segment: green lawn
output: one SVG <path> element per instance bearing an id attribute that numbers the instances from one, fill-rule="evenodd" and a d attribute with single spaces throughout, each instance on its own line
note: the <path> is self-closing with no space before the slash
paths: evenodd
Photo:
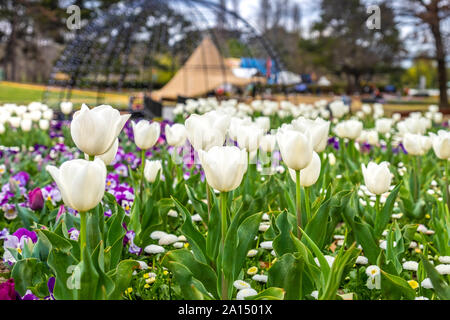
<path id="1" fill-rule="evenodd" d="M 41 86 L 16 84 L 0 82 L 0 104 L 9 103 L 22 104 L 26 105 L 35 101 L 42 101 L 44 92 L 46 91 L 46 86 Z M 81 91 L 77 90 L 72 93 L 71 100 L 76 106 L 80 106 L 83 102 L 91 106 L 97 104 L 97 96 L 95 92 L 88 92 L 84 93 Z M 110 104 L 118 108 L 126 108 L 128 107 L 127 103 L 128 95 L 122 94 L 121 95 L 115 94 L 106 94 L 104 100 L 100 103 Z M 57 90 L 48 91 L 47 104 L 52 107 L 57 107 L 61 99 L 60 98 L 61 91 Z"/>

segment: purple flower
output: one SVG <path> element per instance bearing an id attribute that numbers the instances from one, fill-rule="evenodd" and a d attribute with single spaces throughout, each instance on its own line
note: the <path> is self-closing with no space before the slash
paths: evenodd
<path id="1" fill-rule="evenodd" d="M 135 232 L 132 230 L 128 230 L 124 238 L 124 244 L 125 246 L 128 242 L 130 244 L 129 248 L 129 252 L 132 254 L 140 255 L 140 254 L 142 250 L 141 248 L 134 244 Z"/>
<path id="2" fill-rule="evenodd" d="M 119 184 L 119 176 L 118 174 L 114 174 L 110 173 L 107 175 L 106 182 L 106 190 L 113 189 Z"/>
<path id="3" fill-rule="evenodd" d="M 33 211 L 40 210 L 44 207 L 44 199 L 40 188 L 35 188 L 35 189 L 28 193 L 28 205 Z"/>
<path id="4" fill-rule="evenodd" d="M 14 197 L 14 193 L 13 193 L 8 190 L 9 191 L 1 192 L 0 193 L 0 206 L 2 206 L 8 203 L 10 199 Z"/>
<path id="5" fill-rule="evenodd" d="M 404 143 L 400 143 L 398 146 L 400 149 L 404 154 L 408 154 L 408 153 L 403 144 Z"/>
<path id="6" fill-rule="evenodd" d="M 35 232 L 34 231 L 30 231 L 24 228 L 20 228 L 15 232 L 14 231 L 13 236 L 17 237 L 19 241 L 21 241 L 23 237 L 31 239 L 35 244 L 37 241 L 37 236 Z"/>
<path id="7" fill-rule="evenodd" d="M 54 291 L 55 281 L 56 281 L 55 277 L 50 277 L 47 284 L 50 295 L 50 297 L 53 301 L 54 299 L 53 293 Z"/>
<path id="8" fill-rule="evenodd" d="M 35 295 L 33 294 L 31 290 L 27 290 L 25 294 L 21 299 L 22 300 L 39 300 L 39 298 Z"/>
<path id="9" fill-rule="evenodd" d="M 12 177 L 12 178 L 20 187 L 24 187 L 28 182 L 30 178 L 29 174 L 27 172 L 21 171 Z"/>
<path id="10" fill-rule="evenodd" d="M 127 163 L 131 166 L 135 164 L 136 160 L 139 160 L 134 153 L 131 152 L 124 155 L 126 156 L 124 158 Z"/>
<path id="11" fill-rule="evenodd" d="M 361 152 L 364 152 L 369 153 L 371 151 L 372 147 L 369 143 L 365 142 L 363 144 L 362 142 L 361 148 Z"/>
<path id="12" fill-rule="evenodd" d="M 6 219 L 10 220 L 14 220 L 17 216 L 17 212 L 16 207 L 14 204 L 11 204 L 7 203 L 2 206 L 2 210 L 4 211 L 4 215 Z"/>
<path id="13" fill-rule="evenodd" d="M 127 166 L 121 163 L 116 163 L 118 164 L 114 165 L 114 170 L 119 176 L 126 177 L 128 176 L 128 170 Z"/>
<path id="14" fill-rule="evenodd" d="M 9 234 L 9 230 L 6 228 L 4 228 L 4 229 L 0 231 L 0 240 L 2 240 L 6 239 Z"/>
<path id="15" fill-rule="evenodd" d="M 5 282 L 0 284 L 0 300 L 16 300 L 16 295 L 15 291 L 14 280 L 13 279 L 9 279 Z"/>
<path id="16" fill-rule="evenodd" d="M 328 140 L 328 145 L 332 145 L 335 150 L 339 150 L 339 139 L 336 137 L 330 137 Z"/>
<path id="17" fill-rule="evenodd" d="M 112 215 L 112 210 L 108 208 L 107 210 L 105 207 L 104 216 L 107 217 L 111 217 Z"/>
<path id="18" fill-rule="evenodd" d="M 133 204 L 132 202 L 127 200 L 123 200 L 122 202 L 121 200 L 121 205 L 127 215 L 129 215 L 131 210 L 132 204 Z"/>
<path id="19" fill-rule="evenodd" d="M 69 234 L 71 240 L 78 241 L 80 231 L 75 228 L 72 228 L 68 230 L 68 234 Z"/>
<path id="20" fill-rule="evenodd" d="M 41 189 L 43 197 L 45 201 L 49 201 L 54 205 L 55 205 L 62 200 L 61 194 L 55 184 L 45 186 L 43 189 Z"/>
<path id="21" fill-rule="evenodd" d="M 77 216 L 78 215 L 78 211 L 70 207 L 69 208 L 68 206 L 67 211 L 74 216 Z"/>

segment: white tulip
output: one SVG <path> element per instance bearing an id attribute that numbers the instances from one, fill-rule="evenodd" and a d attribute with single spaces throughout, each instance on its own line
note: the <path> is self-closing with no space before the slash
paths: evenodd
<path id="1" fill-rule="evenodd" d="M 32 120 L 30 119 L 23 119 L 20 124 L 21 128 L 24 132 L 29 132 L 31 130 L 32 126 Z"/>
<path id="2" fill-rule="evenodd" d="M 150 124 L 150 122 L 146 120 L 141 120 L 136 124 L 133 120 L 132 124 L 135 144 L 142 150 L 146 150 L 153 147 L 156 143 L 160 136 L 160 125 L 157 121 Z"/>
<path id="3" fill-rule="evenodd" d="M 297 171 L 306 168 L 312 160 L 313 152 L 313 146 L 309 135 L 297 131 L 291 130 L 280 130 L 276 135 L 281 154 L 283 160 L 289 168 Z"/>
<path id="4" fill-rule="evenodd" d="M 439 106 L 437 105 L 429 105 L 428 110 L 432 113 L 437 113 L 439 110 Z"/>
<path id="5" fill-rule="evenodd" d="M 381 118 L 384 114 L 384 109 L 383 105 L 379 103 L 375 103 L 373 106 L 374 111 L 373 113 L 373 117 L 376 119 Z"/>
<path id="6" fill-rule="evenodd" d="M 19 117 L 14 116 L 9 118 L 9 122 L 13 128 L 19 128 L 21 124 L 22 119 Z"/>
<path id="7" fill-rule="evenodd" d="M 392 116 L 393 121 L 396 122 L 400 121 L 402 116 L 401 115 L 400 113 L 393 113 Z"/>
<path id="8" fill-rule="evenodd" d="M 96 156 L 97 159 L 97 157 L 99 158 L 107 165 L 111 164 L 115 158 L 118 150 L 119 145 L 119 141 L 118 138 L 117 138 L 114 143 L 108 151 L 101 155 Z"/>
<path id="9" fill-rule="evenodd" d="M 150 161 L 151 160 L 146 160 L 144 170 L 144 175 L 147 181 L 153 183 L 156 179 L 157 177 L 161 175 L 162 169 L 162 164 L 160 160 Z"/>
<path id="10" fill-rule="evenodd" d="M 40 129 L 45 131 L 48 130 L 50 124 L 49 120 L 45 119 L 40 119 L 39 121 L 39 125 Z"/>
<path id="11" fill-rule="evenodd" d="M 341 100 L 337 100 L 330 103 L 329 107 L 334 118 L 340 118 L 344 116 L 345 114 L 349 112 L 349 106 L 345 105 Z"/>
<path id="12" fill-rule="evenodd" d="M 264 152 L 269 153 L 273 152 L 274 148 L 275 150 L 276 141 L 276 137 L 277 136 L 268 134 L 261 137 L 259 144 L 260 149 Z"/>
<path id="13" fill-rule="evenodd" d="M 407 134 L 405 133 L 419 134 L 423 134 L 427 131 L 425 130 L 430 127 L 431 121 L 432 120 L 419 116 L 411 116 L 410 114 L 410 117 L 404 120 L 397 123 L 397 128 L 401 136 Z"/>
<path id="14" fill-rule="evenodd" d="M 258 117 L 255 119 L 255 123 L 265 132 L 268 132 L 270 129 L 270 118 L 268 117 Z"/>
<path id="15" fill-rule="evenodd" d="M 362 163 L 362 171 L 364 179 L 365 184 L 369 191 L 374 194 L 379 195 L 389 191 L 390 186 L 392 177 L 388 167 L 389 164 L 387 162 L 383 162 L 378 165 L 374 162 L 369 162 L 367 167 Z"/>
<path id="16" fill-rule="evenodd" d="M 50 121 L 51 119 L 52 121 L 54 113 L 52 109 L 49 109 L 43 112 L 43 118 Z"/>
<path id="17" fill-rule="evenodd" d="M 416 134 L 406 133 L 403 138 L 403 143 L 404 147 L 408 153 L 408 154 L 415 155 L 424 155 L 432 146 L 432 142 L 430 137 L 419 135 L 421 134 Z"/>
<path id="18" fill-rule="evenodd" d="M 228 136 L 235 141 L 237 141 L 237 137 L 240 129 L 242 126 L 246 126 L 251 124 L 252 122 L 250 117 L 240 118 L 234 117 L 230 119 L 230 124 L 228 130 Z"/>
<path id="19" fill-rule="evenodd" d="M 439 130 L 437 135 L 430 133 L 430 135 L 432 138 L 432 143 L 433 149 L 436 155 L 439 159 L 449 159 L 450 157 L 450 132 L 442 130 Z"/>
<path id="20" fill-rule="evenodd" d="M 363 123 L 357 120 L 347 120 L 341 122 L 336 125 L 335 129 L 335 133 L 341 138 L 347 138 L 353 140 L 357 139 L 360 135 L 362 131 L 363 127 Z"/>
<path id="21" fill-rule="evenodd" d="M 372 109 L 370 105 L 368 104 L 363 104 L 361 108 L 363 112 L 363 113 L 368 115 L 372 113 Z"/>
<path id="22" fill-rule="evenodd" d="M 382 119 L 377 119 L 375 125 L 376 129 L 379 133 L 384 134 L 388 133 L 391 129 L 392 123 L 392 119 L 384 118 L 380 118 Z"/>
<path id="23" fill-rule="evenodd" d="M 71 125 L 71 133 L 73 141 L 79 149 L 90 156 L 94 156 L 103 154 L 109 150 L 115 141 L 126 122 L 131 115 L 120 115 L 119 111 L 107 105 L 102 105 L 92 109 L 90 109 L 84 104 L 79 112 L 78 110 L 73 116 L 73 119 Z"/>
<path id="24" fill-rule="evenodd" d="M 325 149 L 327 145 L 330 126 L 330 122 L 324 120 L 320 118 L 315 119 L 314 121 L 302 117 L 292 121 L 292 125 L 294 129 L 299 131 L 303 133 L 309 132 L 312 140 L 314 151 L 321 152 Z"/>
<path id="25" fill-rule="evenodd" d="M 165 133 L 167 141 L 168 144 L 175 147 L 179 147 L 184 145 L 186 141 L 187 137 L 187 134 L 185 126 L 181 124 L 173 124 L 175 125 L 165 127 Z"/>
<path id="26" fill-rule="evenodd" d="M 40 120 L 42 116 L 42 112 L 38 110 L 36 110 L 31 112 L 30 117 L 32 121 L 36 122 Z"/>
<path id="27" fill-rule="evenodd" d="M 72 112 L 73 106 L 72 102 L 61 102 L 60 105 L 61 112 L 66 115 L 68 115 Z"/>
<path id="28" fill-rule="evenodd" d="M 379 139 L 378 132 L 375 130 L 363 130 L 361 133 L 361 134 L 357 140 L 358 141 L 362 142 L 366 142 L 370 144 L 371 145 L 375 145 L 378 143 Z"/>
<path id="29" fill-rule="evenodd" d="M 443 119 L 443 113 L 439 112 L 438 112 L 434 114 L 433 115 L 433 120 L 434 122 L 439 124 L 442 123 Z"/>
<path id="30" fill-rule="evenodd" d="M 6 110 L 1 110 L 0 108 L 0 123 L 1 123 L 5 124 L 3 123 L 9 122 L 10 116 L 11 118 L 11 113 L 5 109 Z"/>
<path id="31" fill-rule="evenodd" d="M 6 131 L 5 127 L 3 123 L 0 123 L 0 134 L 2 134 Z"/>
<path id="32" fill-rule="evenodd" d="M 60 168 L 53 166 L 47 166 L 46 170 L 50 173 L 52 177 L 55 181 L 61 194 L 63 200 L 66 205 L 80 212 L 86 212 L 96 207 L 102 199 L 105 191 L 105 185 L 107 169 L 105 165 L 101 159 L 98 158 L 93 161 L 88 161 L 81 159 L 73 160 L 64 162 Z"/>
<path id="33" fill-rule="evenodd" d="M 196 151 L 203 150 L 209 151 L 208 150 L 215 146 L 223 146 L 225 140 L 226 132 L 228 129 L 230 122 L 230 116 L 214 111 L 212 111 L 200 116 L 196 114 L 191 115 L 185 122 L 185 128 L 186 126 L 188 140 Z"/>
<path id="34" fill-rule="evenodd" d="M 19 106 L 15 108 L 14 111 L 15 112 L 17 116 L 23 116 L 25 114 L 30 114 L 26 112 L 28 111 L 26 110 L 30 110 L 26 108 L 28 107 L 23 106 Z"/>
<path id="35" fill-rule="evenodd" d="M 209 123 L 213 126 L 218 128 L 219 130 L 225 134 L 226 134 L 227 131 L 230 125 L 230 119 L 231 119 L 229 115 L 223 112 L 214 110 L 206 113 L 204 115 L 208 120 L 209 118 Z"/>
<path id="36" fill-rule="evenodd" d="M 319 178 L 321 166 L 321 161 L 319 155 L 315 152 L 313 152 L 312 160 L 308 166 L 300 171 L 300 185 L 304 187 L 309 187 L 315 184 Z M 296 181 L 296 172 L 295 170 L 289 169 L 289 171 L 291 178 L 295 183 Z"/>
<path id="37" fill-rule="evenodd" d="M 39 102 L 32 102 L 28 105 L 28 109 L 31 113 L 33 111 L 40 110 L 41 108 L 41 103 Z"/>
<path id="38" fill-rule="evenodd" d="M 333 166 L 336 164 L 336 158 L 334 154 L 333 153 L 329 153 L 328 156 L 328 160 L 330 165 Z"/>
<path id="39" fill-rule="evenodd" d="M 364 112 L 360 111 L 357 111 L 356 113 L 356 117 L 360 119 L 364 119 L 365 117 L 365 116 Z"/>
<path id="40" fill-rule="evenodd" d="M 207 183 L 213 188 L 221 192 L 227 192 L 236 189 L 241 183 L 248 166 L 247 152 L 234 146 L 227 146 L 223 147 L 216 146 L 207 151 L 199 150 L 198 152 L 200 161 L 205 173 Z"/>
<path id="41" fill-rule="evenodd" d="M 264 133 L 264 130 L 257 125 L 253 123 L 249 125 L 241 125 L 237 133 L 237 140 L 239 147 L 244 148 L 249 152 L 252 152 L 258 149 L 260 140 Z"/>

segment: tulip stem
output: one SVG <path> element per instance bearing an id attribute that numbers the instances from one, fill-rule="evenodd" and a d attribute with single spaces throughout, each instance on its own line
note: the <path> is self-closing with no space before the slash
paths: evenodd
<path id="1" fill-rule="evenodd" d="M 95 156 L 89 155 L 89 161 L 94 161 L 95 160 Z"/>
<path id="2" fill-rule="evenodd" d="M 310 193 L 309 187 L 304 187 L 305 193 L 305 200 L 306 214 L 308 221 L 307 220 L 308 224 L 311 219 L 311 210 L 309 196 L 309 191 Z"/>
<path id="3" fill-rule="evenodd" d="M 207 199 L 208 215 L 208 219 L 209 221 L 211 210 L 211 195 L 208 183 L 207 182 L 205 177 L 205 181 L 206 193 Z"/>
<path id="4" fill-rule="evenodd" d="M 375 205 L 376 213 L 377 217 L 380 213 L 380 197 L 381 197 L 380 195 L 376 195 L 376 200 Z"/>
<path id="5" fill-rule="evenodd" d="M 87 217 L 87 213 L 83 212 L 79 212 L 80 218 L 80 232 L 79 236 L 80 250 L 80 262 L 84 261 L 83 260 L 84 251 L 86 247 L 86 235 Z"/>
<path id="6" fill-rule="evenodd" d="M 418 201 L 419 195 L 419 190 L 418 173 L 418 156 L 414 156 L 413 160 L 414 170 L 414 186 L 415 188 L 414 193 L 414 197 L 416 201 Z"/>
<path id="7" fill-rule="evenodd" d="M 141 172 L 140 187 L 140 191 L 142 199 L 142 200 L 144 199 L 143 194 L 144 177 L 145 161 L 145 150 L 141 150 Z"/>
<path id="8" fill-rule="evenodd" d="M 326 174 L 327 174 L 326 170 L 327 168 L 326 161 L 329 161 L 328 156 L 325 160 L 325 152 L 321 152 L 323 153 L 320 153 L 321 165 L 321 169 L 320 173 L 322 176 L 322 190 L 321 195 L 326 189 Z"/>
<path id="9" fill-rule="evenodd" d="M 445 159 L 445 170 L 444 174 L 445 178 L 445 187 L 446 201 L 448 209 L 450 209 L 450 202 L 449 185 L 448 168 L 448 164 L 449 160 L 447 159 Z"/>
<path id="10" fill-rule="evenodd" d="M 225 240 L 227 232 L 227 192 L 221 192 L 220 195 L 221 218 L 222 242 L 222 257 L 223 257 L 225 250 Z M 223 269 L 223 265 L 222 268 L 222 300 L 227 300 L 228 298 L 228 286 Z"/>
<path id="11" fill-rule="evenodd" d="M 297 234 L 299 239 L 301 239 L 301 233 L 300 228 L 302 228 L 302 224 L 301 207 L 301 194 L 300 175 L 300 170 L 296 170 L 296 199 L 297 219 L 297 223 L 299 228 L 297 230 Z"/>

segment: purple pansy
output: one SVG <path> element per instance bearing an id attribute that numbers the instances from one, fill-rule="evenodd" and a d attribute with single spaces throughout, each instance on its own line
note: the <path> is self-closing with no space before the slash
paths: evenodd
<path id="1" fill-rule="evenodd" d="M 13 279 L 9 279 L 5 282 L 0 284 L 0 300 L 16 300 L 16 295 L 14 281 Z"/>

